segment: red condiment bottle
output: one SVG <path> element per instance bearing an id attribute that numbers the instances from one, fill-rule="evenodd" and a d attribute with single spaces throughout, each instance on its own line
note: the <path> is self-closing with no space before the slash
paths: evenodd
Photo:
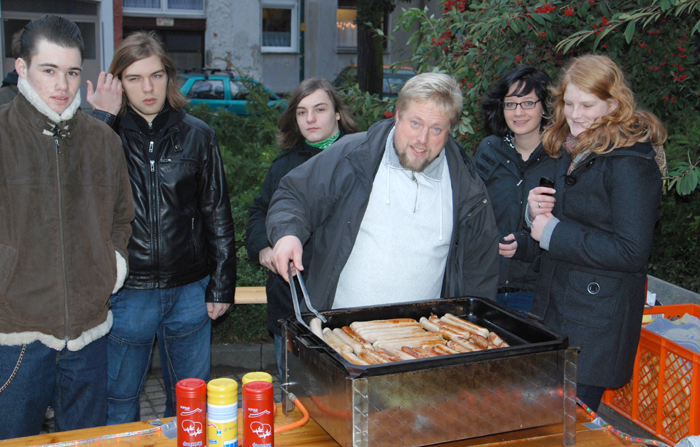
<path id="1" fill-rule="evenodd" d="M 243 387 L 243 395 L 244 409 L 243 407 L 244 432 L 243 447 L 274 447 L 274 415 L 273 410 L 274 406 L 273 387 L 271 383 L 260 381 L 248 382 Z"/>
<path id="2" fill-rule="evenodd" d="M 192 378 L 188 378 L 178 382 L 176 386 L 176 392 L 177 406 L 176 410 L 177 424 L 177 447 L 203 447 L 207 446 L 206 435 L 206 382 L 200 379 Z"/>

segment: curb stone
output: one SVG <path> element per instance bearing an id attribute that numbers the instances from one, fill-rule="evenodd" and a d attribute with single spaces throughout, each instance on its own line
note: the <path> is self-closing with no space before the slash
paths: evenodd
<path id="1" fill-rule="evenodd" d="M 276 370 L 276 363 L 273 343 L 251 343 L 249 344 L 224 344 L 211 346 L 211 366 L 228 366 L 237 367 L 253 371 L 272 371 Z M 157 342 L 153 350 L 151 369 L 160 369 L 161 365 Z"/>

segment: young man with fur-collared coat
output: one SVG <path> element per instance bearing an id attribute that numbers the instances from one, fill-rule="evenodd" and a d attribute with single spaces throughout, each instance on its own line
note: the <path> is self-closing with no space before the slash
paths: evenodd
<path id="1" fill-rule="evenodd" d="M 79 111 L 83 42 L 79 29 L 73 22 L 58 16 L 44 16 L 29 23 L 15 38 L 13 46 L 19 93 L 13 101 L 0 109 L 0 419 L 0 440 L 39 434 L 48 405 L 55 409 L 55 425 L 57 432 L 105 425 L 107 410 L 107 334 L 114 322 L 109 307 L 109 295 L 121 287 L 127 272 L 127 248 L 134 211 L 127 169 L 119 138 L 108 127 Z"/>

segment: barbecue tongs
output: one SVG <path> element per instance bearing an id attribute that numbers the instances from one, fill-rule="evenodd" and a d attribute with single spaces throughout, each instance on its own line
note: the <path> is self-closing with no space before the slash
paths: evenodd
<path id="1" fill-rule="evenodd" d="M 313 307 L 310 301 L 309 295 L 302 277 L 301 272 L 297 272 L 297 275 L 293 276 L 292 273 L 292 262 L 289 262 L 288 267 L 289 282 L 296 318 L 299 323 L 311 331 L 309 325 L 305 323 L 301 316 L 299 301 L 294 281 L 294 277 L 298 279 L 303 295 L 305 303 L 308 309 L 324 323 L 327 323 L 327 319 L 317 311 Z"/>

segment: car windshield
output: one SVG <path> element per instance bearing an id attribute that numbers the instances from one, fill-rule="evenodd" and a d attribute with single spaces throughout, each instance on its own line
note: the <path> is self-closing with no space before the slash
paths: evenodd
<path id="1" fill-rule="evenodd" d="M 194 99 L 224 100 L 224 85 L 222 80 L 217 80 L 206 79 L 195 81 L 187 94 L 187 98 Z"/>

